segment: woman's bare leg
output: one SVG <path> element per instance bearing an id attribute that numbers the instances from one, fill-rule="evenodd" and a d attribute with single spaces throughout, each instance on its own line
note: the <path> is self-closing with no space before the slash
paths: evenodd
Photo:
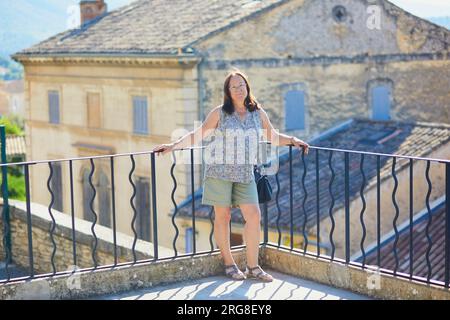
<path id="1" fill-rule="evenodd" d="M 236 264 L 231 254 L 230 243 L 230 230 L 229 225 L 231 218 L 231 207 L 226 207 L 214 206 L 215 213 L 214 228 L 214 234 L 215 240 L 221 252 L 225 265 L 229 265 Z"/>
<path id="2" fill-rule="evenodd" d="M 239 206 L 245 220 L 244 233 L 244 238 L 247 250 L 247 265 L 252 268 L 258 266 L 259 250 L 261 228 L 260 224 L 261 218 L 260 207 L 256 204 L 240 204 Z"/>

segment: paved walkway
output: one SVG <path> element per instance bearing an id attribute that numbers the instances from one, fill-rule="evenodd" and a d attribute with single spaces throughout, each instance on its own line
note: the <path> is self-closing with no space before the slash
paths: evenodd
<path id="1" fill-rule="evenodd" d="M 233 281 L 223 276 L 217 276 L 153 287 L 120 294 L 98 297 L 94 299 L 121 300 L 214 300 L 218 299 L 223 300 L 284 300 L 288 299 L 297 300 L 364 300 L 370 298 L 344 290 L 335 288 L 284 274 L 269 270 L 275 279 L 270 283 L 264 283 L 251 279 L 243 281 Z"/>

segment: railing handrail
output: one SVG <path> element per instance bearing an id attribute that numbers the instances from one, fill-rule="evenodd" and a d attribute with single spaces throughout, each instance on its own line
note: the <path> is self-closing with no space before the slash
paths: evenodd
<path id="1" fill-rule="evenodd" d="M 135 155 L 151 154 L 155 152 L 150 150 L 149 151 L 133 152 L 113 154 L 106 155 L 94 156 L 79 157 L 58 159 L 40 160 L 32 161 L 16 162 L 12 162 L 4 164 L 0 164 L 0 167 L 6 166 L 29 165 L 33 165 L 42 163 L 55 162 L 61 162 L 77 160 L 84 160 L 97 159 L 126 156 Z M 324 147 L 314 146 L 310 145 L 308 148 L 313 149 L 329 151 L 334 151 L 348 153 L 390 157 L 418 160 L 428 161 L 435 162 L 446 163 L 450 164 L 450 159 L 443 159 L 411 156 L 407 155 L 391 154 L 372 152 L 365 151 L 344 149 Z M 184 148 L 174 149 L 174 151 L 184 151 L 194 149 L 202 149 L 207 148 L 204 146 L 193 146 Z M 270 141 L 261 141 L 260 143 L 272 144 Z M 288 147 L 294 145 L 282 145 Z"/>

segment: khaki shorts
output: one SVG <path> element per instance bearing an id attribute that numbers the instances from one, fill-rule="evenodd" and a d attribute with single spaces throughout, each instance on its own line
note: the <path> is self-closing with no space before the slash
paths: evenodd
<path id="1" fill-rule="evenodd" d="M 211 177 L 205 177 L 203 184 L 203 189 L 202 204 L 207 205 L 212 205 L 228 207 L 231 206 L 236 207 L 240 204 L 259 204 L 256 185 L 255 181 L 247 183 L 234 182 Z"/>

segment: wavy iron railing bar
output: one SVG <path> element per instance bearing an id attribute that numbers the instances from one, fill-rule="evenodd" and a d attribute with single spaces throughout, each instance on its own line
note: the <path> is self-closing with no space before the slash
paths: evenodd
<path id="1" fill-rule="evenodd" d="M 303 224 L 303 228 L 302 232 L 304 240 L 304 246 L 303 251 L 304 255 L 307 251 L 308 243 L 308 238 L 306 230 L 307 222 L 308 222 L 307 215 L 306 207 L 305 206 L 308 195 L 305 182 L 307 171 L 307 167 L 305 157 L 305 152 L 303 149 L 302 154 L 303 173 L 302 178 L 302 186 L 304 194 L 304 196 L 302 204 L 302 208 L 304 216 Z"/>
<path id="2" fill-rule="evenodd" d="M 395 234 L 395 239 L 393 247 L 393 251 L 395 259 L 395 263 L 394 274 L 396 274 L 398 269 L 399 263 L 398 253 L 397 250 L 397 246 L 399 239 L 399 234 L 397 226 L 397 222 L 399 217 L 399 208 L 396 199 L 396 195 L 398 187 L 398 179 L 397 177 L 395 167 L 396 169 L 396 159 L 394 156 L 393 160 L 392 167 L 391 175 L 392 174 L 394 181 L 394 186 L 392 194 L 392 201 L 395 208 L 395 216 L 393 222 L 393 227 Z"/>
<path id="3" fill-rule="evenodd" d="M 53 175 L 53 170 L 51 162 L 48 162 L 50 173 L 49 177 L 47 181 L 47 187 L 51 195 L 51 200 L 48 209 L 49 214 L 52 221 L 51 223 L 50 232 L 50 237 L 53 247 L 52 253 L 51 256 L 51 263 L 53 271 L 53 275 L 56 274 L 56 268 L 54 258 L 57 250 L 56 243 L 54 239 L 54 233 L 56 226 L 56 222 L 54 217 L 52 213 L 52 209 L 55 199 L 55 197 L 52 189 L 51 188 L 51 182 Z"/>
<path id="4" fill-rule="evenodd" d="M 432 184 L 429 176 L 430 166 L 430 161 L 427 161 L 426 171 L 425 173 L 426 179 L 428 186 L 428 188 L 426 196 L 426 204 L 428 216 L 428 219 L 426 227 L 426 237 L 428 242 L 428 246 L 426 252 L 426 259 L 428 271 L 427 274 L 427 282 L 429 283 L 432 273 L 432 266 L 430 260 L 430 253 L 433 245 L 432 238 L 430 234 L 429 229 L 432 223 L 432 215 L 429 201 L 432 190 Z"/>
<path id="5" fill-rule="evenodd" d="M 364 171 L 364 154 L 361 154 L 360 169 L 360 170 L 362 177 L 362 181 L 360 191 L 360 196 L 362 203 L 362 208 L 360 214 L 360 220 L 362 228 L 362 238 L 360 244 L 361 251 L 363 255 L 363 261 L 362 265 L 363 269 L 365 267 L 366 255 L 364 248 L 364 243 L 366 236 L 366 227 L 364 221 L 364 215 L 366 208 L 366 201 L 364 195 L 364 191 L 366 183 L 366 177 Z"/>
<path id="6" fill-rule="evenodd" d="M 333 183 L 335 178 L 335 172 L 332 165 L 332 161 L 333 151 L 329 151 L 328 166 L 329 166 L 331 173 L 331 178 L 329 184 L 329 192 L 331 200 L 329 212 L 329 214 L 331 221 L 331 227 L 329 237 L 330 243 L 332 247 L 331 256 L 331 260 L 334 260 L 335 250 L 336 249 L 335 244 L 333 238 L 333 236 L 335 228 L 335 220 L 333 216 L 333 210 L 335 202 L 335 199 L 333 195 L 332 188 Z"/>
<path id="7" fill-rule="evenodd" d="M 178 207 L 177 205 L 174 197 L 177 186 L 176 177 L 175 179 L 174 171 L 176 164 L 176 157 L 175 152 L 172 151 L 173 163 L 170 170 L 170 174 L 172 178 L 174 185 L 171 195 L 171 199 L 174 206 L 174 212 L 172 216 L 172 225 L 174 226 L 175 230 L 175 236 L 173 242 L 173 248 L 175 253 L 174 257 L 178 257 L 178 252 L 176 247 L 176 243 L 179 233 L 178 227 L 177 226 L 175 222 L 175 219 L 178 211 Z"/>
<path id="8" fill-rule="evenodd" d="M 94 202 L 96 195 L 96 190 L 94 185 L 92 181 L 92 178 L 94 174 L 95 168 L 94 159 L 91 158 L 90 161 L 91 167 L 91 171 L 89 175 L 89 184 L 93 192 L 92 197 L 90 201 L 90 206 L 91 212 L 93 215 L 93 219 L 94 219 L 91 226 L 91 231 L 94 238 L 93 240 L 92 259 L 94 263 L 94 269 L 98 268 L 98 263 L 96 258 L 96 254 L 98 241 L 97 236 L 95 232 L 95 226 L 97 222 L 98 218 L 98 217 L 94 209 Z"/>
<path id="9" fill-rule="evenodd" d="M 132 207 L 133 215 L 131 223 L 131 227 L 134 237 L 132 246 L 133 262 L 136 263 L 137 259 L 136 253 L 135 249 L 138 237 L 137 231 L 135 226 L 137 217 L 137 212 L 136 208 L 134 204 L 134 200 L 136 196 L 136 186 L 133 181 L 132 178 L 135 168 L 135 162 L 134 157 L 132 154 L 130 157 L 132 163 L 132 167 L 129 173 L 128 179 L 132 187 L 133 192 L 131 197 L 130 200 L 130 206 Z"/>

